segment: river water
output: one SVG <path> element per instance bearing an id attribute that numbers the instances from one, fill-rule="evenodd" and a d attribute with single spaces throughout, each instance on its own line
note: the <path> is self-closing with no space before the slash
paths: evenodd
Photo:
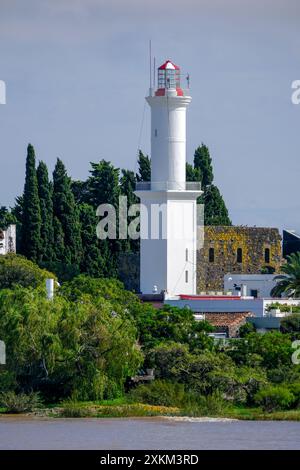
<path id="1" fill-rule="evenodd" d="M 147 449 L 187 449 L 246 449 L 300 449 L 300 422 L 274 421 L 196 421 L 179 421 L 161 418 L 109 419 L 47 419 L 23 417 L 0 417 L 0 449 L 12 450 L 19 449 L 60 449 L 88 449 L 99 450 L 106 449 L 110 450 L 117 449 L 128 450 Z"/>

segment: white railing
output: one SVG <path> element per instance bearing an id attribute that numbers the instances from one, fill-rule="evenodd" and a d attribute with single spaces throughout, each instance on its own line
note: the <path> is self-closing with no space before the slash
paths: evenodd
<path id="1" fill-rule="evenodd" d="M 162 182 L 136 182 L 136 190 L 145 191 L 164 191 L 168 190 L 183 191 L 201 191 L 201 182 L 179 182 L 166 181 Z"/>

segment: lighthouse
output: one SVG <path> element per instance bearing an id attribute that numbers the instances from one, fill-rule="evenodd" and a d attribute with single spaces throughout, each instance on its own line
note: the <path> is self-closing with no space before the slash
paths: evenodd
<path id="1" fill-rule="evenodd" d="M 191 100 L 189 89 L 183 89 L 181 85 L 180 68 L 168 59 L 164 64 L 158 68 L 157 89 L 150 88 L 149 95 L 145 98 L 151 109 L 151 181 L 137 183 L 136 194 L 140 199 L 140 230 L 141 234 L 140 249 L 140 290 L 142 294 L 164 293 L 166 297 L 183 294 L 196 295 L 196 260 L 197 238 L 197 199 L 201 194 L 200 183 L 186 183 L 186 113 Z"/>

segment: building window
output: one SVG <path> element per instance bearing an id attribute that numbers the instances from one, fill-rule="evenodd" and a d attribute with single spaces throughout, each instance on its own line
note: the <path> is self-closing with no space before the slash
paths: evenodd
<path id="1" fill-rule="evenodd" d="M 212 263 L 214 262 L 215 257 L 214 252 L 214 248 L 209 248 L 209 262 Z"/>
<path id="2" fill-rule="evenodd" d="M 243 257 L 242 248 L 238 248 L 237 251 L 237 263 L 242 263 Z"/>
<path id="3" fill-rule="evenodd" d="M 251 289 L 250 291 L 250 295 L 255 298 L 259 297 L 258 296 L 258 290 L 256 289 Z"/>
<path id="4" fill-rule="evenodd" d="M 158 133 L 156 128 L 154 132 L 155 137 L 157 137 Z"/>
<path id="5" fill-rule="evenodd" d="M 265 263 L 269 264 L 270 262 L 270 248 L 265 248 L 264 259 L 265 259 Z"/>
<path id="6" fill-rule="evenodd" d="M 188 283 L 188 272 L 186 269 L 185 274 L 185 282 Z"/>

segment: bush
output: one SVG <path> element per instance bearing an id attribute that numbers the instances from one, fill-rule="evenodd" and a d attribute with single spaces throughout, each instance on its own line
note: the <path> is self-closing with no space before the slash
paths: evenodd
<path id="1" fill-rule="evenodd" d="M 156 380 L 149 384 L 141 385 L 131 391 L 129 395 L 130 400 L 137 402 L 142 403 L 153 405 L 166 406 L 180 406 L 184 402 L 185 396 L 184 384 L 174 383 L 170 382 L 161 380 Z"/>
<path id="2" fill-rule="evenodd" d="M 79 418 L 88 417 L 92 415 L 91 411 L 89 408 L 80 406 L 80 402 L 79 404 L 76 400 L 70 399 L 65 401 L 62 404 L 61 416 L 68 418 Z"/>
<path id="3" fill-rule="evenodd" d="M 16 387 L 16 379 L 14 374 L 9 371 L 0 371 L 0 391 L 3 392 L 13 391 Z"/>
<path id="4" fill-rule="evenodd" d="M 251 333 L 256 332 L 256 328 L 255 327 L 252 323 L 248 322 L 244 323 L 239 329 L 239 337 L 243 338 L 247 336 L 247 335 Z"/>
<path id="5" fill-rule="evenodd" d="M 56 279 L 55 275 L 43 269 L 39 268 L 36 264 L 22 256 L 13 254 L 9 254 L 0 257 L 0 289 L 11 289 L 17 286 L 27 287 L 31 287 L 35 288 L 39 286 L 44 286 L 44 283 L 47 278 L 52 278 Z"/>
<path id="6" fill-rule="evenodd" d="M 224 400 L 220 392 L 214 392 L 213 394 L 205 396 L 203 395 L 196 395 L 192 393 L 190 395 L 189 400 L 183 408 L 182 415 L 187 416 L 195 416 L 193 417 L 202 416 L 222 416 L 226 410 L 230 409 L 230 404 Z"/>
<path id="7" fill-rule="evenodd" d="M 1 393 L 0 398 L 0 403 L 5 409 L 6 407 L 6 412 L 11 413 L 18 413 L 29 412 L 41 406 L 42 402 L 40 397 L 38 393 L 34 393 L 34 392 L 27 394 L 22 393 L 18 394 L 14 392 L 10 391 L 10 392 Z"/>
<path id="8" fill-rule="evenodd" d="M 294 406 L 298 408 L 300 408 L 300 382 L 295 383 L 291 384 L 288 387 L 290 391 L 294 396 L 295 397 Z"/>
<path id="9" fill-rule="evenodd" d="M 257 392 L 254 397 L 255 404 L 262 406 L 264 411 L 271 412 L 277 410 L 284 410 L 290 408 L 295 401 L 295 397 L 291 391 L 287 388 L 283 386 L 270 386 Z"/>

